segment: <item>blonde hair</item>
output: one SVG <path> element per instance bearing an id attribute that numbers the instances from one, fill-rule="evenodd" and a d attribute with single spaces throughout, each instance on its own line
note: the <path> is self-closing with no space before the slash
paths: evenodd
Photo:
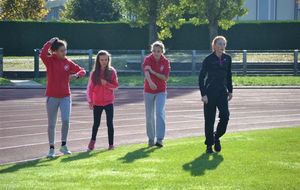
<path id="1" fill-rule="evenodd" d="M 218 40 L 224 40 L 227 45 L 227 39 L 223 36 L 216 36 L 212 41 L 211 45 L 212 51 L 216 51 L 214 49 L 214 47 L 216 44 Z"/>
<path id="2" fill-rule="evenodd" d="M 155 47 L 160 47 L 162 49 L 162 53 L 165 53 L 165 47 L 163 43 L 164 42 L 159 41 L 155 41 L 155 42 L 151 44 L 151 51 L 152 53 Z"/>

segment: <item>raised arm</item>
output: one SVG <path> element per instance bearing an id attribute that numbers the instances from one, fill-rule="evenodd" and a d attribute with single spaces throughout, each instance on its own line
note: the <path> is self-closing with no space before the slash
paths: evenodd
<path id="1" fill-rule="evenodd" d="M 50 46 L 51 48 L 51 44 L 49 41 L 45 43 L 40 53 L 40 57 L 43 63 L 47 66 L 49 62 L 48 60 L 49 60 L 48 54 L 49 50 Z"/>
<path id="2" fill-rule="evenodd" d="M 49 58 L 48 53 L 49 55 L 49 50 L 53 42 L 59 38 L 57 38 L 55 37 L 51 39 L 45 43 L 40 53 L 40 57 L 45 65 L 47 66 L 49 63 Z"/>

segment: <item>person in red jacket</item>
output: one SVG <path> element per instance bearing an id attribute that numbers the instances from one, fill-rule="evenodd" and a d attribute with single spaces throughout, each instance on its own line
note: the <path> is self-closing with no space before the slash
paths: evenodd
<path id="1" fill-rule="evenodd" d="M 114 92 L 119 86 L 117 74 L 116 70 L 111 66 L 111 55 L 106 51 L 102 50 L 98 52 L 93 72 L 91 73 L 87 88 L 87 100 L 89 104 L 90 109 L 93 110 L 94 121 L 92 129 L 92 136 L 88 146 L 88 150 L 90 151 L 94 150 L 98 129 L 100 125 L 102 112 L 105 110 L 108 130 L 108 135 L 109 145 L 108 150 L 114 149 L 114 128 L 113 124 L 114 108 L 113 104 L 115 99 Z"/>
<path id="2" fill-rule="evenodd" d="M 85 70 L 66 57 L 66 53 L 67 43 L 64 41 L 57 38 L 53 38 L 45 43 L 41 51 L 40 56 L 42 60 L 46 67 L 47 75 L 47 85 L 46 89 L 47 103 L 46 103 L 48 119 L 48 137 L 50 148 L 48 155 L 48 157 L 55 157 L 54 145 L 55 143 L 55 130 L 57 118 L 58 109 L 60 108 L 61 112 L 62 130 L 61 128 L 61 146 L 60 151 L 64 154 L 71 154 L 66 144 L 69 127 L 70 114 L 71 110 L 71 96 L 70 87 L 69 83 L 70 79 L 76 79 L 85 76 Z"/>
<path id="3" fill-rule="evenodd" d="M 165 51 L 164 43 L 158 41 L 151 44 L 151 49 L 152 53 L 145 58 L 143 65 L 145 75 L 144 86 L 144 94 L 146 113 L 146 125 L 148 140 L 148 146 L 150 147 L 155 145 L 158 147 L 163 147 L 163 142 L 165 134 L 165 106 L 167 95 L 166 89 L 167 87 L 167 81 L 169 77 L 170 71 L 170 64 L 168 60 L 164 55 Z M 156 109 L 156 118 L 154 113 Z M 156 143 L 154 142 L 156 137 Z"/>

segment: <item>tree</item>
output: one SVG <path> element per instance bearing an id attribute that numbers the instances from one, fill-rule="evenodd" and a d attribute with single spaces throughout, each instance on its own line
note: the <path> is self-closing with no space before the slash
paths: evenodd
<path id="1" fill-rule="evenodd" d="M 118 4 L 114 2 L 111 0 L 69 0 L 66 5 L 65 9 L 62 13 L 62 17 L 64 18 L 76 20 L 98 21 L 116 21 L 120 19 L 121 15 L 119 9 Z"/>
<path id="2" fill-rule="evenodd" d="M 187 2 L 186 4 L 190 13 L 195 15 L 195 17 L 191 18 L 192 22 L 196 24 L 202 23 L 207 21 L 208 23 L 210 39 L 212 40 L 218 33 L 218 29 L 219 25 L 222 29 L 229 29 L 235 23 L 233 20 L 236 16 L 240 16 L 244 15 L 247 11 L 243 6 L 245 0 L 186 0 Z"/>
<path id="3" fill-rule="evenodd" d="M 159 32 L 161 32 L 160 29 L 163 25 L 162 24 L 166 25 L 167 23 L 168 22 L 163 22 L 162 23 L 161 18 L 167 18 L 163 16 L 161 16 L 165 14 L 164 12 L 171 7 L 175 6 L 179 4 L 179 0 L 118 0 L 120 1 L 114 0 L 117 2 L 119 2 L 126 20 L 133 26 L 136 26 L 141 27 L 147 25 L 149 26 L 149 44 L 153 43 L 155 41 L 160 37 Z"/>
<path id="4" fill-rule="evenodd" d="M 0 19 L 5 20 L 18 20 L 25 19 L 40 20 L 44 18 L 47 15 L 48 11 L 45 7 L 45 1 L 43 0 L 4 0 L 0 1 L 1 12 Z"/>
<path id="5" fill-rule="evenodd" d="M 218 33 L 218 28 L 220 27 L 226 30 L 230 28 L 235 23 L 233 20 L 236 16 L 240 16 L 244 15 L 247 11 L 243 6 L 245 0 L 181 0 L 180 5 L 172 9 L 177 11 L 166 11 L 165 16 L 161 20 L 166 23 L 164 28 L 165 32 L 162 36 L 163 38 L 171 36 L 170 28 L 174 27 L 179 28 L 184 21 L 189 21 L 195 25 L 198 25 L 202 23 L 208 23 L 209 30 L 209 34 L 211 41 Z M 182 18 L 182 15 L 185 15 L 188 14 L 190 18 L 186 19 Z M 170 18 L 172 19 L 170 23 Z"/>

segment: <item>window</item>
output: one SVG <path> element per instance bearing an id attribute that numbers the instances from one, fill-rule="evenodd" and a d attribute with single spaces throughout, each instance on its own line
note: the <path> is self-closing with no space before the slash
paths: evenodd
<path id="1" fill-rule="evenodd" d="M 300 0 L 295 0 L 296 2 L 296 10 L 295 8 L 296 14 L 296 18 L 294 19 L 300 20 Z"/>
<path id="2" fill-rule="evenodd" d="M 275 9 L 276 0 L 258 0 L 258 4 L 257 7 L 258 11 L 257 12 L 257 16 L 258 20 L 275 20 Z"/>

